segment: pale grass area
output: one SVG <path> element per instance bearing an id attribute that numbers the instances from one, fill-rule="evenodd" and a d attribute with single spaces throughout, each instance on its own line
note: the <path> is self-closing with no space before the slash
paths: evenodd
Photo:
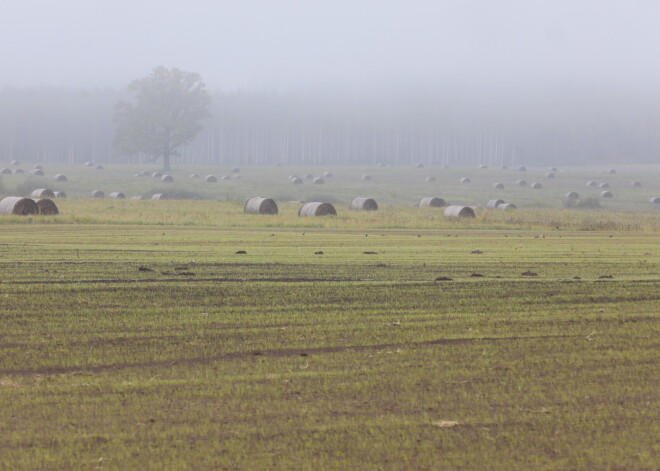
<path id="1" fill-rule="evenodd" d="M 88 198 L 84 199 L 57 199 L 61 215 L 48 217 L 29 217 L 9 216 L 0 218 L 0 223 L 42 223 L 128 224 L 208 226 L 235 228 L 251 227 L 256 229 L 279 228 L 316 228 L 358 230 L 381 229 L 498 229 L 502 228 L 519 229 L 632 231 L 660 231 L 660 212 L 651 210 L 647 213 L 628 213 L 603 210 L 549 209 L 520 209 L 508 211 L 476 209 L 477 218 L 471 219 L 446 218 L 442 214 L 442 209 L 389 206 L 383 205 L 378 212 L 355 212 L 336 204 L 338 217 L 299 218 L 296 214 L 301 204 L 284 202 L 279 203 L 280 214 L 273 216 L 244 214 L 242 202 L 153 200 L 117 200 Z"/>

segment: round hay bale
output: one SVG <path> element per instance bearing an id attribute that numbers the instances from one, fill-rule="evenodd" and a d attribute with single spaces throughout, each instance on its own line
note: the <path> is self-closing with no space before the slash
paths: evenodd
<path id="1" fill-rule="evenodd" d="M 157 179 L 161 179 L 163 175 L 162 173 L 157 171 L 158 172 L 153 172 L 151 175 L 151 177 Z"/>
<path id="2" fill-rule="evenodd" d="M 417 168 L 422 168 L 425 166 L 420 162 L 418 162 L 414 164 L 414 167 Z"/>
<path id="3" fill-rule="evenodd" d="M 90 161 L 86 161 L 84 164 L 84 166 L 89 168 L 94 167 L 94 164 Z"/>
<path id="4" fill-rule="evenodd" d="M 303 180 L 301 178 L 297 177 L 292 177 L 294 178 L 290 178 L 290 183 L 295 184 L 302 184 L 303 182 Z"/>
<path id="5" fill-rule="evenodd" d="M 63 191 L 54 191 L 54 196 L 57 198 L 65 198 L 67 196 L 65 192 Z"/>
<path id="6" fill-rule="evenodd" d="M 530 188 L 535 189 L 542 189 L 542 184 L 541 184 L 538 182 L 533 182 L 530 184 Z"/>
<path id="7" fill-rule="evenodd" d="M 587 187 L 597 187 L 598 185 L 599 184 L 595 181 L 587 181 L 586 184 Z"/>
<path id="8" fill-rule="evenodd" d="M 7 168 L 3 168 L 1 169 L 0 170 L 0 174 L 5 174 L 3 175 L 11 174 L 13 173 L 11 169 Z"/>
<path id="9" fill-rule="evenodd" d="M 241 175 L 235 174 L 236 175 L 232 175 L 231 178 L 233 180 L 242 180 L 242 179 Z"/>
<path id="10" fill-rule="evenodd" d="M 444 207 L 448 205 L 445 199 L 438 197 L 424 197 L 419 201 L 418 205 L 420 208 L 425 207 Z"/>
<path id="11" fill-rule="evenodd" d="M 502 203 L 497 206 L 496 209 L 502 210 L 506 210 L 517 209 L 517 205 L 516 205 L 512 203 Z"/>
<path id="12" fill-rule="evenodd" d="M 602 197 L 600 198 L 613 198 L 613 196 L 612 192 L 606 190 L 606 191 L 601 192 L 600 196 Z"/>
<path id="13" fill-rule="evenodd" d="M 487 209 L 495 209 L 499 206 L 498 205 L 506 203 L 505 202 L 505 201 L 501 199 L 492 199 L 494 200 L 489 200 L 486 205 Z"/>
<path id="14" fill-rule="evenodd" d="M 527 186 L 527 182 L 525 180 L 521 179 L 520 179 L 516 181 L 516 185 L 522 187 Z"/>
<path id="15" fill-rule="evenodd" d="M 161 177 L 161 181 L 163 182 L 172 183 L 174 182 L 174 178 L 170 175 L 164 175 Z"/>
<path id="16" fill-rule="evenodd" d="M 96 170 L 104 170 L 104 166 L 100 164 L 96 164 L 95 167 Z"/>
<path id="17" fill-rule="evenodd" d="M 649 203 L 654 204 L 660 204 L 660 197 L 652 197 L 649 199 Z"/>
<path id="18" fill-rule="evenodd" d="M 31 198 L 35 199 L 44 198 L 51 198 L 55 197 L 55 195 L 52 189 L 47 188 L 43 188 L 41 189 L 36 189 L 31 192 Z"/>
<path id="19" fill-rule="evenodd" d="M 443 167 L 441 168 L 445 169 L 449 169 L 451 167 L 447 164 L 445 164 L 441 166 Z"/>
<path id="20" fill-rule="evenodd" d="M 40 164 L 34 164 L 32 168 L 35 170 L 42 170 L 45 168 Z"/>
<path id="21" fill-rule="evenodd" d="M 29 215 L 38 214 L 38 209 L 36 204 L 31 198 L 13 197 L 4 197 L 0 202 L 0 214 L 5 215 Z"/>
<path id="22" fill-rule="evenodd" d="M 212 175 L 207 175 L 205 178 L 205 182 L 210 183 L 216 182 L 218 181 L 216 176 Z"/>
<path id="23" fill-rule="evenodd" d="M 17 160 L 11 160 L 9 165 L 16 166 L 20 165 L 20 162 Z"/>
<path id="24" fill-rule="evenodd" d="M 609 169 L 608 172 L 610 174 L 616 174 L 616 170 L 614 169 Z"/>
<path id="25" fill-rule="evenodd" d="M 572 191 L 565 194 L 565 199 L 570 200 L 575 200 L 579 199 L 579 194 L 576 192 Z"/>
<path id="26" fill-rule="evenodd" d="M 639 188 L 643 186 L 642 185 L 640 181 L 633 181 L 632 183 L 631 181 L 631 186 L 635 188 Z"/>
<path id="27" fill-rule="evenodd" d="M 369 175 L 362 175 L 361 177 L 361 181 L 371 181 L 372 179 L 373 178 Z"/>
<path id="28" fill-rule="evenodd" d="M 375 165 L 378 167 L 385 167 L 385 163 L 381 162 L 379 162 Z"/>
<path id="29" fill-rule="evenodd" d="M 352 201 L 349 207 L 350 210 L 359 211 L 374 211 L 378 210 L 378 204 L 374 199 L 362 197 L 355 197 Z"/>
<path id="30" fill-rule="evenodd" d="M 126 197 L 126 195 L 122 192 L 111 192 L 109 195 L 110 198 L 117 199 L 125 199 Z"/>
<path id="31" fill-rule="evenodd" d="M 524 166 L 519 166 L 517 169 L 518 171 L 525 172 L 527 171 L 527 168 Z"/>
<path id="32" fill-rule="evenodd" d="M 190 178 L 194 179 L 198 179 L 199 177 L 199 175 L 195 173 L 191 173 L 190 176 Z"/>
<path id="33" fill-rule="evenodd" d="M 90 193 L 91 197 L 96 198 L 104 198 L 105 195 L 103 191 L 99 190 L 92 190 Z"/>
<path id="34" fill-rule="evenodd" d="M 292 174 L 288 176 L 288 179 L 291 180 L 295 178 L 299 178 L 299 176 L 295 174 Z"/>
<path id="35" fill-rule="evenodd" d="M 141 174 L 143 177 L 147 177 L 151 176 L 151 172 L 147 170 L 143 170 L 141 173 Z"/>
<path id="36" fill-rule="evenodd" d="M 299 218 L 300 217 L 325 216 L 330 215 L 337 215 L 336 211 L 333 205 L 329 203 L 317 202 L 308 202 L 303 205 L 300 209 L 298 213 Z"/>
<path id="37" fill-rule="evenodd" d="M 54 181 L 59 182 L 64 182 L 68 181 L 66 175 L 62 174 L 56 174 L 54 178 Z"/>
<path id="38" fill-rule="evenodd" d="M 425 180 L 427 182 L 436 182 L 436 178 L 432 176 L 428 176 L 430 177 L 426 177 Z"/>
<path id="39" fill-rule="evenodd" d="M 222 175 L 220 178 L 220 180 L 230 180 L 232 177 L 226 175 Z"/>
<path id="40" fill-rule="evenodd" d="M 159 193 L 155 194 L 154 193 L 151 197 L 152 200 L 162 200 L 166 199 L 166 198 L 165 194 Z"/>
<path id="41" fill-rule="evenodd" d="M 237 167 L 235 167 L 231 169 L 231 173 L 237 174 L 235 173 L 240 173 L 240 169 Z"/>
<path id="42" fill-rule="evenodd" d="M 558 171 L 557 167 L 550 167 L 549 170 L 549 172 L 556 172 Z"/>
<path id="43" fill-rule="evenodd" d="M 597 186 L 602 189 L 609 189 L 610 187 L 610 185 L 608 183 L 604 182 L 601 183 Z"/>
<path id="44" fill-rule="evenodd" d="M 244 207 L 244 213 L 255 214 L 270 215 L 274 215 L 278 214 L 278 207 L 276 203 L 273 199 L 268 198 L 256 197 L 251 197 L 246 200 Z"/>
<path id="45" fill-rule="evenodd" d="M 468 206 L 450 206 L 444 209 L 443 215 L 447 217 L 455 217 L 470 218 L 474 218 L 475 216 L 474 210 Z"/>
<path id="46" fill-rule="evenodd" d="M 38 214 L 43 215 L 58 215 L 59 211 L 55 203 L 50 199 L 44 198 L 46 199 L 39 199 L 35 201 L 38 210 Z"/>
<path id="47" fill-rule="evenodd" d="M 313 180 L 314 178 L 313 174 L 308 173 L 303 176 L 303 179 L 308 180 Z"/>
<path id="48" fill-rule="evenodd" d="M 44 176 L 44 171 L 41 169 L 33 169 L 35 170 L 31 170 L 30 174 L 31 174 L 35 176 Z"/>
<path id="49" fill-rule="evenodd" d="M 138 172 L 140 173 L 135 173 L 133 176 L 137 178 L 141 178 L 143 177 L 142 173 Z"/>
<path id="50" fill-rule="evenodd" d="M 549 172 L 545 174 L 545 178 L 550 179 L 554 179 L 555 177 L 555 173 L 551 172 Z"/>
<path id="51" fill-rule="evenodd" d="M 334 176 L 331 172 L 327 171 L 325 172 L 323 172 L 322 176 L 325 178 L 332 178 Z"/>
<path id="52" fill-rule="evenodd" d="M 471 179 L 466 177 L 464 177 L 459 180 L 461 184 L 467 184 L 471 183 Z"/>
<path id="53" fill-rule="evenodd" d="M 14 171 L 14 174 L 23 174 L 25 173 L 23 169 L 19 168 Z"/>
<path id="54" fill-rule="evenodd" d="M 313 184 L 324 184 L 325 182 L 322 178 L 318 177 L 316 179 L 315 177 L 312 181 Z"/>
<path id="55" fill-rule="evenodd" d="M 486 169 L 489 167 L 485 164 L 480 164 L 479 167 L 481 169 Z"/>
<path id="56" fill-rule="evenodd" d="M 503 183 L 498 182 L 493 184 L 493 188 L 498 189 L 504 189 L 505 187 Z"/>
<path id="57" fill-rule="evenodd" d="M 133 196 L 129 199 L 134 200 L 142 200 L 145 199 L 141 196 Z"/>
<path id="58" fill-rule="evenodd" d="M 502 165 L 501 168 L 503 170 L 508 170 L 508 166 L 506 165 Z"/>

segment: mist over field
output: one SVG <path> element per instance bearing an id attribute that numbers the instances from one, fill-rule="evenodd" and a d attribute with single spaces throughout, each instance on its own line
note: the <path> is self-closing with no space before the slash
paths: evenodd
<path id="1" fill-rule="evenodd" d="M 213 96 L 212 115 L 195 141 L 184 149 L 174 164 L 375 164 L 408 165 L 418 161 L 428 165 L 571 165 L 601 163 L 660 163 L 660 63 L 655 59 L 660 32 L 655 23 L 660 14 L 660 4 L 653 1 L 444 1 L 361 1 L 307 2 L 303 1 L 187 2 L 127 1 L 107 2 L 26 0 L 3 6 L 4 25 L 0 32 L 0 160 L 75 162 L 139 162 L 146 156 L 116 155 L 112 147 L 114 105 L 123 98 L 126 85 L 160 65 L 199 73 Z"/>

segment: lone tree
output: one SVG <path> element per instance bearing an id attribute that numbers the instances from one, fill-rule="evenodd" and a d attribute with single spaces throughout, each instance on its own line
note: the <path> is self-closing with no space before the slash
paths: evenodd
<path id="1" fill-rule="evenodd" d="M 182 71 L 176 68 L 169 69 L 159 65 L 146 77 L 135 80 L 129 84 L 127 91 L 133 95 L 133 102 L 120 101 L 115 108 L 115 123 L 114 148 L 116 152 L 129 155 L 141 152 L 149 154 L 155 158 L 162 157 L 164 170 L 169 170 L 172 157 L 178 155 L 177 150 L 182 146 L 191 142 L 202 128 L 201 122 L 211 116 L 210 109 L 211 99 L 199 74 Z"/>

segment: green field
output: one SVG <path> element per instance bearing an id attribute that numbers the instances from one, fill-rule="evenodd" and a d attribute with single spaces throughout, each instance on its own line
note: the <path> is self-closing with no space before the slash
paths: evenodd
<path id="1" fill-rule="evenodd" d="M 408 182 L 423 170 L 438 176 L 437 195 L 468 204 L 492 197 L 491 181 L 473 179 L 471 186 L 441 183 L 440 170 L 406 169 L 401 180 L 387 181 L 385 168 L 363 194 L 364 184 L 350 180 L 317 188 L 265 184 L 266 176 L 245 168 L 243 182 L 218 182 L 214 188 L 182 181 L 180 191 L 197 192 L 205 201 L 139 201 L 74 198 L 58 200 L 61 216 L 0 218 L 0 470 L 90 469 L 302 469 L 307 470 L 570 469 L 652 470 L 660 468 L 660 210 L 648 204 L 648 196 L 660 195 L 656 170 L 607 176 L 617 197 L 598 210 L 562 209 L 561 195 L 574 184 L 559 178 L 541 191 L 517 188 L 502 197 L 524 208 L 512 211 L 478 211 L 475 220 L 447 220 L 438 210 L 410 208 L 416 198 L 435 194 Z M 99 176 L 86 183 L 47 184 L 77 197 L 103 183 L 106 191 L 138 192 L 145 179 L 120 180 L 131 168 L 106 169 L 116 183 Z M 338 204 L 338 217 L 298 218 L 293 200 L 324 196 Z M 279 198 L 280 216 L 243 215 L 240 199 L 254 193 Z M 350 196 L 377 196 L 382 209 L 375 213 L 350 212 L 343 208 Z M 4 194 L 14 194 L 34 177 L 3 176 Z M 569 178 L 576 183 L 596 171 L 591 168 Z M 629 188 L 631 178 L 644 181 L 642 189 Z M 499 179 L 501 170 L 485 171 L 488 178 Z M 277 178 L 294 171 L 274 168 Z"/>

